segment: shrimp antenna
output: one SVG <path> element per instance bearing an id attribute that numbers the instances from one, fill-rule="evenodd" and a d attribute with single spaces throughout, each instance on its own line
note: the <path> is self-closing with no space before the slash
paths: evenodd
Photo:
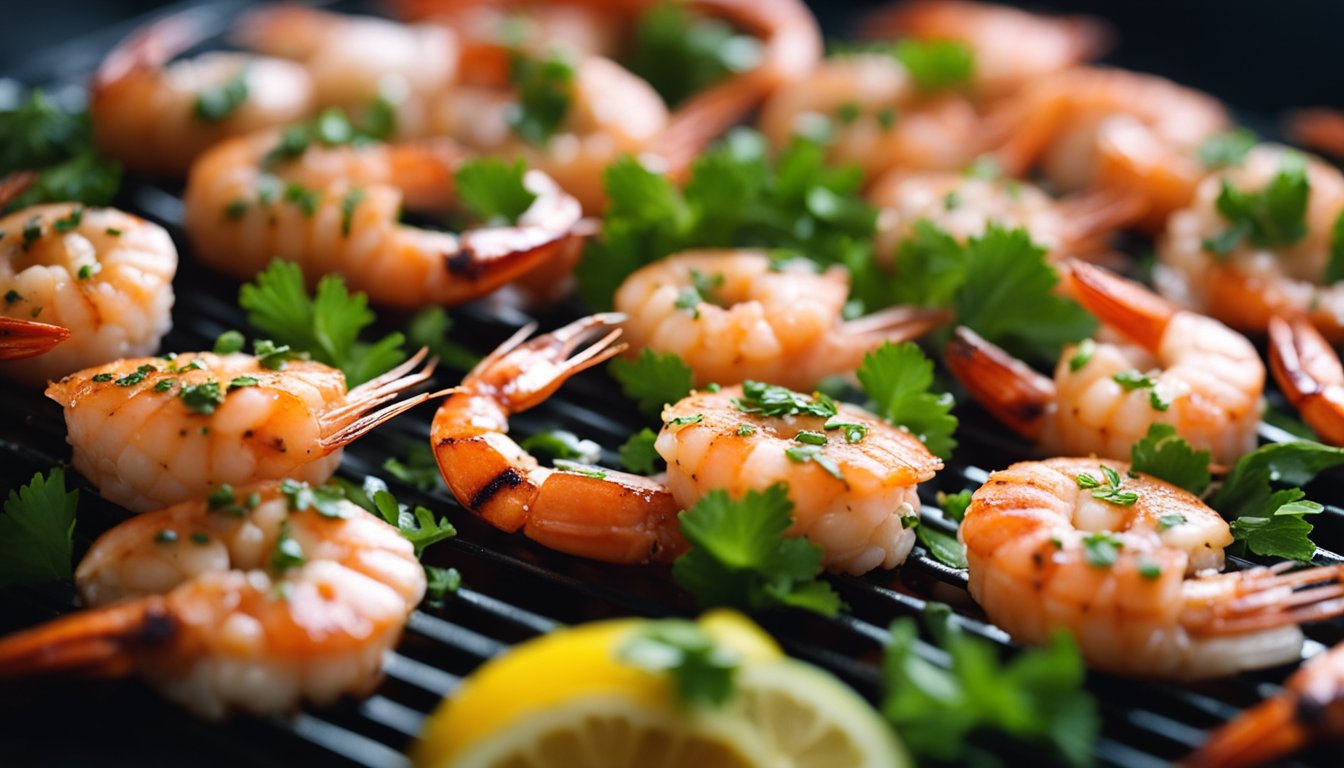
<path id="1" fill-rule="evenodd" d="M 420 371 L 413 371 L 428 356 L 428 348 L 422 348 L 405 362 L 383 374 L 351 390 L 345 404 L 322 416 L 323 436 L 318 443 L 327 454 L 354 441 L 379 425 L 428 400 L 450 393 L 450 388 L 417 394 L 375 411 L 370 410 L 397 397 L 401 393 L 431 378 L 437 364 L 437 358 L 429 359 Z"/>

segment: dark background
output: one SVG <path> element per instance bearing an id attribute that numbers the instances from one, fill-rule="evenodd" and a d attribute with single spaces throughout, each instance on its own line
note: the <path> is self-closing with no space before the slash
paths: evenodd
<path id="1" fill-rule="evenodd" d="M 1208 90 L 1241 110 L 1270 115 L 1288 107 L 1316 104 L 1344 106 L 1344 3 L 1333 0 L 1054 0 L 1014 4 L 1034 9 L 1092 13 L 1109 19 L 1116 29 L 1118 45 L 1107 61 L 1119 65 L 1163 74 L 1186 84 Z M 0 28 L 0 72 L 10 75 L 29 69 L 34 52 L 167 5 L 137 0 L 78 0 L 74 2 L 29 2 L 8 4 Z M 812 0 L 830 37 L 846 36 L 857 12 L 880 4 L 861 0 Z"/>

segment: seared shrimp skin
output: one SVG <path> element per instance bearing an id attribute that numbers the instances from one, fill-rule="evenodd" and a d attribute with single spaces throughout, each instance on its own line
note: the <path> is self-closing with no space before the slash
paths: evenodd
<path id="1" fill-rule="evenodd" d="M 14 358 L 3 350 L 35 349 L 17 338 L 39 339 L 37 349 L 47 346 L 46 354 L 17 362 L 0 362 L 0 376 L 36 385 L 84 367 L 127 356 L 152 353 L 170 327 L 174 297 L 171 282 L 177 270 L 178 254 L 167 232 L 155 224 L 111 208 L 88 208 L 72 202 L 35 206 L 0 218 L 0 299 L 0 315 L 6 318 L 0 331 L 0 361 Z M 46 345 L 65 337 L 55 348 Z"/>
<path id="2" fill-rule="evenodd" d="M 297 507 L 296 485 L 269 482 L 238 488 L 129 519 L 97 539 L 76 571 L 76 586 L 90 608 L 0 640 L 0 680 L 62 673 L 115 678 L 137 673 L 166 696 L 204 718 L 219 719 L 236 710 L 265 716 L 295 710 L 303 700 L 326 706 L 346 694 L 367 695 L 380 681 L 384 654 L 395 646 L 409 615 L 426 591 L 425 575 L 411 544 L 385 522 L 344 499 L 324 504 L 322 509 Z"/>
<path id="3" fill-rule="evenodd" d="M 672 562 L 686 547 L 677 519 L 678 506 L 665 485 L 657 480 L 616 471 L 574 472 L 544 467 L 507 435 L 509 415 L 539 405 L 572 375 L 611 358 L 624 347 L 616 344 L 620 315 L 594 315 L 526 342 L 532 328 L 525 328 L 482 361 L 445 400 L 432 421 L 431 441 L 443 479 L 461 504 L 492 525 L 509 533 L 521 530 L 528 538 L 559 551 L 614 563 Z"/>
<path id="4" fill-rule="evenodd" d="M 1307 319 L 1299 317 L 1290 321 L 1279 317 L 1271 317 L 1269 325 L 1270 367 L 1285 396 L 1322 440 L 1334 445 L 1344 445 L 1344 369 L 1335 350 Z"/>
<path id="5" fill-rule="evenodd" d="M 1186 680 L 1211 678 L 1298 660 L 1304 643 L 1298 623 L 1329 618 L 1344 611 L 1339 566 L 1290 570 L 1259 567 L 1225 574 L 1203 573 L 1222 566 L 1224 548 L 1234 540 L 1226 521 L 1192 494 L 1157 479 L 1129 471 L 1128 463 L 1091 457 L 1021 462 L 994 473 L 974 495 L 958 533 L 966 548 L 970 592 L 992 621 L 1023 642 L 1043 645 L 1060 628 L 1073 635 L 1089 666 L 1117 674 Z"/>
<path id="6" fill-rule="evenodd" d="M 466 153 L 450 141 L 327 147 L 316 142 L 294 158 L 276 161 L 265 158 L 280 142 L 280 134 L 270 132 L 228 140 L 211 149 L 194 164 L 185 190 L 186 226 L 196 254 L 208 263 L 241 279 L 251 278 L 275 257 L 297 262 L 311 281 L 331 271 L 343 275 L 353 288 L 363 291 L 377 304 L 401 308 L 460 303 L 487 294 L 528 271 L 570 252 L 572 229 L 582 215 L 577 203 L 540 172 L 528 172 L 524 183 L 538 197 L 513 226 L 478 228 L 458 235 L 404 225 L 398 220 L 402 207 L 419 211 L 444 211 L 455 201 L 453 172 Z"/>
<path id="7" fill-rule="evenodd" d="M 736 497 L 783 481 L 794 504 L 794 523 L 785 535 L 803 536 L 824 549 L 823 564 L 829 569 L 858 575 L 879 567 L 892 568 L 905 561 L 916 539 L 908 518 L 917 518 L 920 505 L 916 485 L 933 477 L 943 464 L 914 436 L 854 406 L 837 403 L 834 417 L 813 415 L 767 416 L 742 409 L 743 387 L 733 386 L 714 391 L 698 391 L 663 410 L 664 425 L 654 446 L 668 464 L 668 483 L 679 507 L 690 508 L 708 491 L 723 490 Z M 843 427 L 825 428 L 828 423 L 840 423 L 863 434 L 855 441 Z M 799 449 L 819 449 L 814 459 L 800 458 Z M 797 439 L 804 432 L 809 433 L 807 445 Z"/>
<path id="8" fill-rule="evenodd" d="M 828 375 L 855 370 L 868 352 L 887 341 L 901 341 L 918 336 L 943 320 L 942 313 L 900 307 L 848 322 L 840 318 L 849 293 L 848 272 L 836 266 L 818 275 L 806 261 L 776 265 L 766 253 L 757 251 L 701 250 L 680 253 L 653 263 L 631 274 L 616 292 L 615 308 L 629 317 L 623 328 L 633 348 L 676 353 L 693 369 L 696 384 L 728 384 L 754 379 L 794 388 L 809 388 Z"/>
<path id="9" fill-rule="evenodd" d="M 219 486 L 287 477 L 316 483 L 328 479 L 340 462 L 342 447 L 386 420 L 435 395 L 426 393 L 374 410 L 430 376 L 433 365 L 412 373 L 425 356 L 423 351 L 402 365 L 347 392 L 344 374 L 317 362 L 291 360 L 280 371 L 266 367 L 261 359 L 243 354 L 188 353 L 170 358 L 131 358 L 77 372 L 49 386 L 46 395 L 63 406 L 75 467 L 96 486 L 103 497 L 138 512 L 204 496 Z"/>
<path id="10" fill-rule="evenodd" d="M 1051 453 L 1094 454 L 1111 458 L 1128 456 L 1132 445 L 1143 438 L 1151 424 L 1169 424 L 1196 449 L 1209 450 L 1216 462 L 1229 464 L 1255 447 L 1265 372 L 1256 349 L 1246 338 L 1211 318 L 1178 309 L 1145 288 L 1090 264 L 1072 263 L 1067 284 L 1077 299 L 1103 322 L 1103 332 L 1094 340 L 1065 348 L 1052 379 L 1040 375 L 968 329 L 960 327 L 947 349 L 948 366 L 965 387 L 1002 422 Z"/>
<path id="11" fill-rule="evenodd" d="M 208 34 L 200 18 L 186 12 L 166 18 L 136 32 L 109 53 L 94 76 L 90 91 L 90 111 L 96 140 L 101 151 L 134 171 L 181 177 L 198 154 L 224 138 L 295 122 L 316 111 L 313 83 L 305 70 L 293 62 L 241 53 L 214 52 L 170 63 L 172 58 L 200 41 Z"/>

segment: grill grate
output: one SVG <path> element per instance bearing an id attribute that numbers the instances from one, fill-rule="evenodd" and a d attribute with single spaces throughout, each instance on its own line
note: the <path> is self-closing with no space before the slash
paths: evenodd
<path id="1" fill-rule="evenodd" d="M 658 616 L 693 613 L 694 606 L 672 586 L 665 567 L 623 567 L 580 561 L 496 531 L 461 509 L 446 490 L 424 493 L 387 477 L 398 497 L 448 515 L 461 533 L 429 551 L 428 563 L 460 569 L 464 586 L 439 609 L 423 607 L 413 614 L 401 645 L 388 659 L 386 680 L 370 699 L 285 718 L 237 718 L 224 725 L 200 723 L 137 683 L 48 683 L 0 693 L 0 748 L 15 764 L 178 763 L 183 756 L 206 765 L 290 765 L 300 761 L 384 767 L 407 765 L 405 754 L 428 712 L 479 664 L 517 643 L 567 624 L 620 615 Z M 831 619 L 796 613 L 762 619 L 790 654 L 828 668 L 871 699 L 879 695 L 878 665 L 886 627 L 894 618 L 917 614 L 928 599 L 951 603 L 966 631 L 992 641 L 1007 655 L 1013 647 L 1005 633 L 990 624 L 965 592 L 966 575 L 939 563 L 918 547 L 907 563 L 895 572 L 832 579 L 852 613 Z M 1137 767 L 1168 764 L 1201 742 L 1206 730 L 1275 691 L 1288 670 L 1275 669 L 1199 685 L 1177 686 L 1089 674 L 1088 687 L 1099 702 L 1106 727 L 1096 749 L 1099 764 Z M 37 394 L 0 382 L 0 487 L 14 487 L 69 455 L 59 408 Z M 640 420 L 606 376 L 593 372 L 576 378 L 548 403 L 513 420 L 516 434 L 563 427 L 603 444 L 605 463 Z M 246 326 L 235 303 L 236 289 L 184 255 L 178 279 L 175 325 L 163 348 L 181 350 L 208 348 L 222 330 Z M 922 492 L 925 523 L 952 531 L 934 502 L 935 492 L 976 488 L 1004 456 L 1027 457 L 1027 445 L 1010 437 L 973 405 L 962 405 L 961 455 Z M 110 46 L 143 20 L 136 20 L 32 57 L 16 76 L 20 82 L 62 86 L 78 84 Z M 434 405 L 427 404 L 387 425 L 348 449 L 342 473 L 355 479 L 381 472 L 382 460 L 426 439 Z M 560 307 L 534 319 L 489 299 L 453 311 L 458 338 L 473 340 L 483 353 L 531 319 L 550 329 L 579 313 L 577 306 Z M 0 631 L 10 632 L 75 608 L 73 589 L 12 589 L 0 594 Z M 164 224 L 182 244 L 180 190 L 129 180 L 118 204 Z M 125 514 L 99 499 L 86 483 L 76 535 L 76 555 Z M 1318 540 L 1344 550 L 1344 516 L 1331 506 L 1318 520 Z M 222 28 L 244 4 L 234 0 L 184 3 Z M 1344 638 L 1340 622 L 1310 627 L 1307 656 Z M 1006 758 L 1040 759 L 1032 750 L 1005 742 L 1001 750 Z M 944 666 L 948 656 L 932 644 L 920 643 L 920 655 Z M 1288 765 L 1330 764 L 1330 755 L 1319 749 Z M 1344 485 L 1321 487 L 1313 497 L 1344 500 Z M 1261 425 L 1262 441 L 1290 438 L 1276 427 Z M 1344 562 L 1336 552 L 1320 550 L 1317 563 Z M 402 318 L 383 316 L 389 330 Z"/>

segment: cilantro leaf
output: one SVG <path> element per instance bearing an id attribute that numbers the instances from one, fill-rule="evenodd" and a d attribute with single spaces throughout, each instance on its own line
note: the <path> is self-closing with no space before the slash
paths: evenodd
<path id="1" fill-rule="evenodd" d="M 425 565 L 424 569 L 427 577 L 427 584 L 425 600 L 429 605 L 436 607 L 441 606 L 448 595 L 457 592 L 461 585 L 462 578 L 460 572 L 455 568 L 443 568 Z"/>
<path id="2" fill-rule="evenodd" d="M 513 105 L 507 116 L 509 124 L 520 138 L 532 144 L 543 145 L 557 132 L 569 112 L 576 73 L 573 65 L 562 55 L 556 52 L 543 59 L 535 59 L 516 52 L 510 62 L 510 82 L 518 92 L 518 102 Z"/>
<path id="3" fill-rule="evenodd" d="M 1201 495 L 1211 482 L 1209 467 L 1211 456 L 1209 451 L 1194 451 L 1190 444 L 1178 436 L 1174 427 L 1167 424 L 1154 424 L 1149 427 L 1147 435 L 1131 447 L 1131 462 L 1133 470 L 1164 480 L 1197 495 Z"/>
<path id="4" fill-rule="evenodd" d="M 1309 562 L 1315 555 L 1316 548 L 1309 537 L 1314 527 L 1303 518 L 1307 515 L 1320 513 L 1323 509 L 1322 505 L 1303 500 L 1306 494 L 1299 489 L 1295 488 L 1276 492 L 1264 509 L 1273 510 L 1268 517 L 1243 516 L 1232 521 L 1230 525 L 1236 541 L 1244 541 L 1248 549 L 1258 555 L 1281 557 Z"/>
<path id="5" fill-rule="evenodd" d="M 893 284 L 895 303 L 933 307 L 945 306 L 951 303 L 957 292 L 966 281 L 968 266 L 963 246 L 952 236 L 924 218 L 914 224 L 914 236 L 899 243 L 895 257 L 896 273 L 902 277 Z"/>
<path id="6" fill-rule="evenodd" d="M 953 436 L 959 421 L 950 412 L 954 403 L 950 393 L 933 394 L 933 364 L 913 342 L 907 342 L 897 345 L 889 342 L 866 354 L 856 374 L 866 394 L 874 403 L 874 411 L 893 424 L 907 428 L 924 442 L 931 452 L 943 458 L 949 458 L 957 444 Z"/>
<path id="7" fill-rule="evenodd" d="M 15 109 L 0 113 L 0 176 L 18 170 L 40 168 L 53 165 L 84 152 L 92 146 L 91 122 L 86 112 L 68 112 L 39 89 L 33 89 L 25 102 Z"/>
<path id="8" fill-rule="evenodd" d="M 694 622 L 676 619 L 647 622 L 618 649 L 618 657 L 623 662 L 652 672 L 666 674 L 671 678 L 679 703 L 687 708 L 722 705 L 732 695 L 734 675 L 741 662 L 741 656 L 731 649 L 717 644 L 712 637 Z"/>
<path id="9" fill-rule="evenodd" d="M 932 554 L 935 559 L 952 568 L 964 569 L 968 567 L 964 546 L 954 537 L 925 525 L 918 525 L 915 529 L 917 540 Z"/>
<path id="10" fill-rule="evenodd" d="M 29 483 L 9 492 L 3 507 L 4 515 L 0 517 L 0 586 L 66 581 L 72 578 L 72 541 L 79 490 L 67 491 L 63 468 L 53 468 L 45 475 L 37 472 Z"/>
<path id="11" fill-rule="evenodd" d="M 619 448 L 620 465 L 628 472 L 644 475 L 652 475 L 661 470 L 663 466 L 663 460 L 654 447 L 657 436 L 651 429 L 645 428 L 632 436 Z"/>
<path id="12" fill-rule="evenodd" d="M 731 499 L 726 492 L 717 490 L 704 495 L 696 505 L 680 514 L 682 532 L 693 547 L 673 564 L 673 576 L 679 585 L 694 594 L 702 607 L 729 606 L 756 611 L 789 605 L 833 616 L 842 604 L 828 584 L 814 580 L 821 568 L 823 550 L 805 539 L 782 537 L 792 522 L 793 504 L 784 485 L 776 483 L 762 492 L 749 491 L 740 499 Z"/>
<path id="13" fill-rule="evenodd" d="M 1298 441 L 1265 445 L 1242 457 L 1225 479 L 1223 486 L 1209 504 L 1231 523 L 1234 536 L 1256 554 L 1308 560 L 1314 555 L 1316 545 L 1308 538 L 1313 528 L 1303 517 L 1320 511 L 1320 505 L 1303 501 L 1306 494 L 1297 487 L 1307 483 L 1323 470 L 1344 463 L 1344 449 L 1307 441 Z M 1276 489 L 1275 485 L 1288 487 Z"/>
<path id="14" fill-rule="evenodd" d="M 952 89 L 969 84 L 975 72 L 975 62 L 974 51 L 964 42 L 953 40 L 925 40 L 905 39 L 896 43 L 892 53 L 909 72 L 920 91 L 933 92 Z"/>
<path id="15" fill-rule="evenodd" d="M 390 369 L 405 359 L 403 334 L 393 333 L 372 344 L 358 341 L 359 333 L 376 319 L 367 306 L 367 297 L 361 291 L 351 295 L 339 275 L 325 275 L 318 284 L 315 295 L 310 298 L 305 288 L 302 271 L 296 263 L 276 259 L 257 276 L 254 283 L 243 284 L 238 299 L 251 324 L 277 342 L 308 353 L 316 360 L 345 371 L 348 386 L 354 387 Z"/>
<path id="16" fill-rule="evenodd" d="M 1305 158 L 1295 153 L 1283 155 L 1277 175 L 1264 187 L 1255 191 L 1241 191 L 1224 178 L 1216 204 L 1217 210 L 1231 226 L 1223 234 L 1205 241 L 1204 247 L 1219 256 L 1226 256 L 1247 238 L 1255 247 L 1270 247 L 1294 244 L 1307 234 L 1306 216 L 1310 190 Z"/>
<path id="17" fill-rule="evenodd" d="M 967 509 L 972 499 L 972 491 L 964 490 L 954 494 L 947 494 L 939 491 L 936 498 L 938 504 L 942 509 L 944 516 L 957 522 L 963 520 Z"/>
<path id="18" fill-rule="evenodd" d="M 449 367 L 468 372 L 480 362 L 480 356 L 450 339 L 449 334 L 453 325 L 452 319 L 442 307 L 435 306 L 420 309 L 412 317 L 407 326 L 407 336 L 411 347 L 418 349 L 424 347 L 429 349 L 431 354 Z"/>
<path id="19" fill-rule="evenodd" d="M 636 401 L 640 410 L 647 415 L 658 419 L 665 404 L 674 403 L 682 399 L 691 391 L 693 378 L 692 370 L 674 353 L 660 353 L 645 347 L 636 360 L 617 359 L 611 363 L 609 370 L 621 385 L 623 392 Z"/>
<path id="20" fill-rule="evenodd" d="M 479 218 L 493 224 L 514 224 L 536 199 L 537 195 L 527 188 L 524 183 L 527 166 L 521 157 L 511 163 L 501 158 L 485 156 L 470 159 L 459 166 L 454 175 L 456 191 L 463 203 Z"/>
<path id="21" fill-rule="evenodd" d="M 1247 155 L 1257 142 L 1255 134 L 1243 127 L 1235 130 L 1211 136 L 1203 142 L 1198 151 L 1200 161 L 1205 168 L 1216 169 L 1241 165 Z"/>
<path id="22" fill-rule="evenodd" d="M 47 202 L 80 202 L 93 206 L 106 206 L 112 201 L 120 187 L 122 173 L 121 164 L 102 158 L 90 149 L 68 159 L 41 169 L 35 182 L 24 191 L 9 201 L 4 210 L 8 212 Z"/>
<path id="23" fill-rule="evenodd" d="M 667 104 L 674 106 L 731 74 L 752 69 L 761 59 L 761 45 L 754 37 L 737 34 L 731 25 L 721 20 L 696 16 L 677 3 L 661 3 L 654 6 L 641 17 L 635 29 L 633 47 L 629 64 L 631 71 L 645 80 L 661 95 Z"/>
<path id="24" fill-rule="evenodd" d="M 812 396 L 790 390 L 785 387 L 749 380 L 742 384 L 743 396 L 733 400 L 734 407 L 741 412 L 761 415 L 768 417 L 779 417 L 797 415 L 808 415 L 826 418 L 836 416 L 838 412 L 835 402 L 827 395 L 820 393 Z"/>
<path id="25" fill-rule="evenodd" d="M 386 522 L 397 528 L 401 535 L 413 544 L 417 558 L 422 556 L 424 549 L 433 544 L 456 535 L 456 528 L 445 518 L 435 519 L 433 512 L 422 506 L 417 506 L 412 509 L 406 505 L 399 503 L 391 493 L 385 490 L 373 490 L 371 498 L 374 509 Z"/>
<path id="26" fill-rule="evenodd" d="M 945 605 L 930 603 L 924 613 L 930 632 L 950 656 L 950 668 L 938 667 L 920 655 L 917 628 L 912 618 L 902 618 L 893 623 L 882 669 L 886 690 L 881 709 L 885 717 L 901 732 L 903 741 L 917 757 L 946 761 L 966 760 L 978 736 L 994 731 L 1024 742 L 1050 747 L 1068 764 L 1078 766 L 1089 764 L 1100 726 L 1097 705 L 1083 687 L 1085 670 L 1074 641 L 1064 632 L 1056 634 L 1048 647 L 1026 649 L 1007 663 L 1000 662 L 996 649 L 988 642 L 965 634 L 951 619 L 951 611 Z"/>
<path id="27" fill-rule="evenodd" d="M 382 466 L 387 473 L 421 491 L 431 491 L 442 487 L 443 480 L 432 448 L 426 444 L 418 442 L 407 446 L 404 460 L 393 457 L 386 458 Z"/>

